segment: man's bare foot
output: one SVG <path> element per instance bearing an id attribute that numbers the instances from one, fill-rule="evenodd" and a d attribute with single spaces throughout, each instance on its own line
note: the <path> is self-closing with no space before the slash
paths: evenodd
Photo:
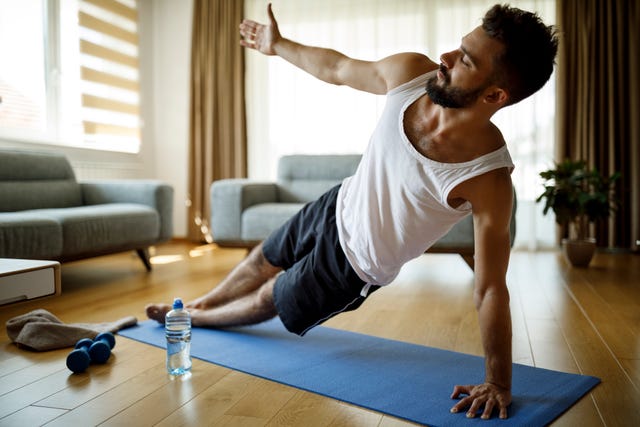
<path id="1" fill-rule="evenodd" d="M 165 317 L 168 312 L 172 309 L 172 306 L 168 304 L 150 304 L 145 307 L 147 316 L 151 319 L 163 324 L 165 323 Z"/>
<path id="2" fill-rule="evenodd" d="M 220 305 L 225 301 L 222 301 L 214 295 L 211 295 L 211 292 L 210 292 L 194 300 L 187 303 L 186 307 L 190 309 L 196 309 L 205 310 Z"/>
<path id="3" fill-rule="evenodd" d="M 165 323 L 165 317 L 168 312 L 172 310 L 172 305 L 168 304 L 150 304 L 145 307 L 147 316 L 151 319 L 163 324 Z M 189 308 L 188 310 L 191 316 L 191 320 L 192 326 L 206 326 L 207 317 L 203 315 L 204 311 L 199 309 L 195 309 Z"/>

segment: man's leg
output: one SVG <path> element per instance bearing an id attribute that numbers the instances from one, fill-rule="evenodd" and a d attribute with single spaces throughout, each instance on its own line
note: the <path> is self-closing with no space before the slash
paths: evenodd
<path id="1" fill-rule="evenodd" d="M 242 261 L 215 287 L 207 294 L 187 304 L 187 307 L 192 308 L 204 309 L 217 306 L 239 298 L 255 291 L 281 271 L 280 267 L 273 266 L 263 255 L 263 244 L 261 243 L 253 249 L 246 258 Z"/>
<path id="2" fill-rule="evenodd" d="M 242 261 L 215 287 L 208 293 L 186 305 L 189 309 L 202 311 L 240 299 L 257 291 L 278 273 L 282 269 L 269 263 L 263 255 L 262 243 L 252 250 L 248 256 Z M 168 304 L 149 304 L 146 308 L 148 317 L 162 323 L 166 314 L 172 307 Z"/>
<path id="3" fill-rule="evenodd" d="M 248 325 L 262 322 L 277 316 L 277 311 L 274 304 L 273 291 L 276 280 L 274 276 L 257 289 L 250 293 L 242 296 L 227 303 L 206 309 L 196 309 L 190 310 L 192 323 L 194 326 L 219 328 Z"/>

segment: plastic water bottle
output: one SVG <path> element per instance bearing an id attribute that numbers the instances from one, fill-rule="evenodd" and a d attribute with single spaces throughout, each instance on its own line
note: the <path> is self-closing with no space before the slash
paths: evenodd
<path id="1" fill-rule="evenodd" d="M 192 364 L 190 354 L 191 328 L 191 321 L 189 312 L 184 309 L 183 303 L 180 298 L 175 298 L 173 304 L 173 309 L 166 314 L 165 321 L 165 328 L 167 344 L 167 369 L 170 375 L 181 375 L 190 371 Z"/>

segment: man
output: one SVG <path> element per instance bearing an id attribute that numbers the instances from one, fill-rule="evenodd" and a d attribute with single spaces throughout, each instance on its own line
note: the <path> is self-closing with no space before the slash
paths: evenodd
<path id="1" fill-rule="evenodd" d="M 454 386 L 452 398 L 463 397 L 452 407 L 451 412 L 467 411 L 467 416 L 489 418 L 495 408 L 501 418 L 506 418 L 511 398 L 511 324 L 508 292 L 505 279 L 510 250 L 509 226 L 512 206 L 511 160 L 500 131 L 489 121 L 495 112 L 534 93 L 550 78 L 558 45 L 553 29 L 544 25 L 536 15 L 513 8 L 496 5 L 483 17 L 483 24 L 464 37 L 458 49 L 441 55 L 439 65 L 420 53 L 402 53 L 374 62 L 353 59 L 333 50 L 303 45 L 282 37 L 270 5 L 267 25 L 245 19 L 240 26 L 241 45 L 268 55 L 279 56 L 323 81 L 387 96 L 387 104 L 355 174 L 306 207 L 249 254 L 215 289 L 189 304 L 194 326 L 223 327 L 258 323 L 278 315 L 288 330 L 303 336 L 312 327 L 341 312 L 357 308 L 371 292 L 393 281 L 403 264 L 421 254 L 465 216 L 473 214 L 475 246 L 475 298 L 486 361 L 485 383 L 477 385 Z M 169 306 L 165 304 L 148 305 L 147 316 L 162 323 Z"/>

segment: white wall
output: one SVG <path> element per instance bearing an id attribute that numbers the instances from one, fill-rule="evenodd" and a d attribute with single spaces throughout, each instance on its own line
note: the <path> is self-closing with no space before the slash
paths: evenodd
<path id="1" fill-rule="evenodd" d="M 153 66 L 152 75 L 153 135 L 154 159 L 156 178 L 172 183 L 174 190 L 174 236 L 185 238 L 187 231 L 188 165 L 189 146 L 190 56 L 193 0 L 152 0 Z"/>
<path id="2" fill-rule="evenodd" d="M 174 237 L 185 237 L 187 232 L 187 215 L 185 203 L 188 189 L 189 94 L 190 52 L 193 0 L 140 0 L 140 48 L 142 143 L 140 152 L 135 154 L 111 152 L 53 145 L 38 141 L 23 141 L 0 139 L 0 147 L 61 152 L 68 157 L 79 179 L 144 178 L 163 180 L 174 187 Z"/>

